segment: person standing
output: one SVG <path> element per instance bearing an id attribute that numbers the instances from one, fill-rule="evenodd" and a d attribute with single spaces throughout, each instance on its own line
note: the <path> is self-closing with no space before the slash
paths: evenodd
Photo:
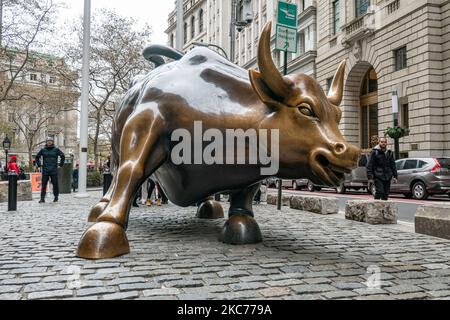
<path id="1" fill-rule="evenodd" d="M 388 143 L 385 137 L 379 139 L 379 144 L 371 152 L 367 166 L 367 175 L 369 182 L 374 184 L 376 191 L 374 197 L 375 200 L 388 200 L 390 191 L 391 181 L 396 184 L 398 176 L 393 152 L 387 148 Z"/>
<path id="2" fill-rule="evenodd" d="M 36 156 L 36 163 L 38 167 L 42 167 L 42 175 L 41 198 L 39 203 L 45 203 L 46 190 L 48 182 L 50 179 L 53 186 L 54 202 L 58 202 L 59 192 L 58 179 L 57 175 L 58 163 L 58 157 L 60 158 L 59 162 L 59 166 L 62 167 L 65 162 L 65 156 L 63 152 L 58 148 L 54 144 L 54 140 L 52 137 L 48 137 L 46 141 L 46 146 L 42 149 L 39 152 Z M 41 158 L 43 159 L 42 164 L 41 163 Z"/>
<path id="3" fill-rule="evenodd" d="M 8 163 L 8 173 L 11 172 L 16 172 L 16 173 L 19 177 L 20 173 L 20 171 L 18 166 L 17 163 L 17 157 L 14 155 L 10 157 L 10 161 Z"/>
<path id="4" fill-rule="evenodd" d="M 76 190 L 78 187 L 79 169 L 79 164 L 76 164 L 76 166 L 72 173 L 72 186 L 73 192 L 76 192 Z"/>

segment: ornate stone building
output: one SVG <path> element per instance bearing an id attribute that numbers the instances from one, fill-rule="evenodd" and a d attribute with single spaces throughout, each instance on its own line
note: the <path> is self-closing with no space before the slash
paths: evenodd
<path id="1" fill-rule="evenodd" d="M 276 21 L 276 14 L 277 0 L 250 0 L 253 13 L 251 23 L 240 28 L 235 28 L 235 38 L 233 42 L 234 50 L 231 50 L 232 5 L 233 1 L 205 0 L 185 0 L 184 5 L 184 25 L 185 35 L 183 50 L 187 51 L 193 48 L 196 41 L 215 45 L 221 47 L 234 62 L 245 68 L 256 68 L 256 55 L 259 36 L 263 27 L 268 20 Z M 316 23 L 316 2 L 312 0 L 296 0 L 290 2 L 298 4 L 298 53 L 288 55 L 288 72 L 303 73 L 314 75 L 316 70 L 315 61 L 317 52 L 316 43 L 317 28 Z M 169 38 L 168 45 L 175 47 L 176 31 L 176 10 L 169 15 L 168 22 L 169 26 L 166 32 Z M 244 4 L 244 0 L 236 0 L 236 20 L 240 22 Z M 280 67 L 284 64 L 283 54 L 273 49 L 276 64 Z M 272 46 L 275 47 L 275 24 L 273 24 L 273 31 Z"/>
<path id="2" fill-rule="evenodd" d="M 400 151 L 403 157 L 429 157 L 450 156 L 450 0 L 318 0 L 318 44 L 317 77 L 324 88 L 328 86 L 340 61 L 347 59 L 344 100 L 342 104 L 343 114 L 341 128 L 349 141 L 363 148 L 368 147 L 373 136 L 383 135 L 388 126 L 393 126 L 392 95 L 396 90 L 399 98 L 399 118 L 401 126 L 410 128 L 410 135 L 401 139 Z"/>
<path id="3" fill-rule="evenodd" d="M 2 98 L 0 102 L 0 123 L 2 124 L 1 141 L 9 131 L 9 137 L 12 143 L 12 147 L 9 154 L 16 154 L 22 164 L 28 165 L 30 152 L 33 157 L 44 144 L 47 136 L 54 136 L 55 142 L 69 157 L 72 153 L 75 157 L 78 153 L 78 140 L 77 136 L 78 124 L 78 105 L 79 93 L 77 89 L 70 84 L 72 83 L 60 74 L 71 75 L 76 80 L 76 74 L 68 68 L 63 59 L 57 57 L 31 52 L 28 60 L 23 52 L 5 51 L 3 49 L 0 61 L 0 91 Z M 11 89 L 5 98 L 5 92 L 11 83 L 11 78 L 17 74 L 17 78 L 12 83 Z"/>

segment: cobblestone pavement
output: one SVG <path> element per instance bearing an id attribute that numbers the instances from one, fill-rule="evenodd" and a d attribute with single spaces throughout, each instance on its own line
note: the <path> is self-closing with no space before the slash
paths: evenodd
<path id="1" fill-rule="evenodd" d="M 256 218 L 260 225 L 264 240 L 260 245 L 232 246 L 217 242 L 218 234 L 225 220 L 208 221 L 195 219 L 195 207 L 182 208 L 171 206 L 132 209 L 128 233 L 132 253 L 115 259 L 91 261 L 76 258 L 74 253 L 81 235 L 88 225 L 86 221 L 89 208 L 100 198 L 100 192 L 94 192 L 89 199 L 75 199 L 68 195 L 62 195 L 59 203 L 39 205 L 36 201 L 19 203 L 17 213 L 6 212 L 6 204 L 0 204 L 0 299 L 398 299 L 439 299 L 450 298 L 450 241 L 415 234 L 381 226 L 375 226 L 283 208 L 280 214 L 274 206 L 256 205 Z"/>

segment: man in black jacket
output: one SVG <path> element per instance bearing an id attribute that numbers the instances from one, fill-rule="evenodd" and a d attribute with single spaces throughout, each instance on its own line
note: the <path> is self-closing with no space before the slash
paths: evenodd
<path id="1" fill-rule="evenodd" d="M 62 167 L 65 161 L 65 156 L 63 152 L 58 148 L 54 145 L 54 141 L 52 137 L 48 137 L 46 143 L 46 147 L 40 150 L 36 157 L 36 163 L 38 167 L 42 167 L 42 175 L 41 198 L 39 203 L 45 203 L 46 190 L 49 179 L 50 179 L 53 186 L 54 202 L 58 201 L 59 192 L 58 179 L 57 175 L 58 161 L 58 157 L 60 158 L 59 162 L 59 166 Z M 42 165 L 40 160 L 42 156 L 43 160 Z"/>
<path id="2" fill-rule="evenodd" d="M 383 137 L 379 141 L 379 145 L 372 150 L 367 167 L 367 176 L 370 183 L 374 183 L 376 190 L 376 192 L 374 196 L 375 200 L 388 200 L 390 190 L 391 180 L 396 184 L 398 178 L 393 151 L 387 149 L 387 139 Z"/>

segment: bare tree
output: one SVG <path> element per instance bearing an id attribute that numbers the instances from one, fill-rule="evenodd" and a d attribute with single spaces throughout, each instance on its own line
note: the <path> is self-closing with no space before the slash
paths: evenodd
<path id="1" fill-rule="evenodd" d="M 0 102 L 9 101 L 17 101 L 27 96 L 27 93 L 14 90 L 14 83 L 24 77 L 28 70 L 33 69 L 35 60 L 33 56 L 32 50 L 37 50 L 45 44 L 45 39 L 44 34 L 52 33 L 54 25 L 52 19 L 57 9 L 52 0 L 2 0 L 3 8 L 3 17 L 0 32 L 0 78 Z"/>
<path id="2" fill-rule="evenodd" d="M 77 111 L 77 102 L 79 96 L 78 92 L 64 85 L 64 83 L 59 83 L 49 84 L 44 78 L 39 84 L 34 86 L 26 85 L 20 86 L 25 95 L 20 101 L 10 101 L 10 112 L 12 112 L 12 123 L 19 132 L 25 147 L 28 153 L 28 163 L 31 170 L 33 163 L 32 153 L 35 149 L 44 142 L 46 134 L 57 135 L 62 132 L 65 128 L 76 124 L 70 123 L 71 119 L 66 118 L 68 112 L 73 111 Z"/>
<path id="3" fill-rule="evenodd" d="M 91 44 L 90 84 L 89 101 L 89 136 L 92 141 L 96 168 L 99 164 L 99 141 L 111 137 L 111 117 L 115 110 L 117 103 L 128 89 L 133 78 L 140 73 L 150 70 L 151 66 L 142 56 L 142 51 L 148 41 L 151 34 L 151 28 L 147 25 L 140 30 L 135 30 L 136 23 L 135 19 L 121 16 L 111 9 L 100 9 L 93 14 Z M 67 51 L 66 60 L 81 69 L 82 47 L 82 34 L 81 23 L 78 23 L 74 30 L 79 36 L 79 42 L 66 45 Z M 74 82 L 74 86 L 80 86 L 79 82 Z"/>

